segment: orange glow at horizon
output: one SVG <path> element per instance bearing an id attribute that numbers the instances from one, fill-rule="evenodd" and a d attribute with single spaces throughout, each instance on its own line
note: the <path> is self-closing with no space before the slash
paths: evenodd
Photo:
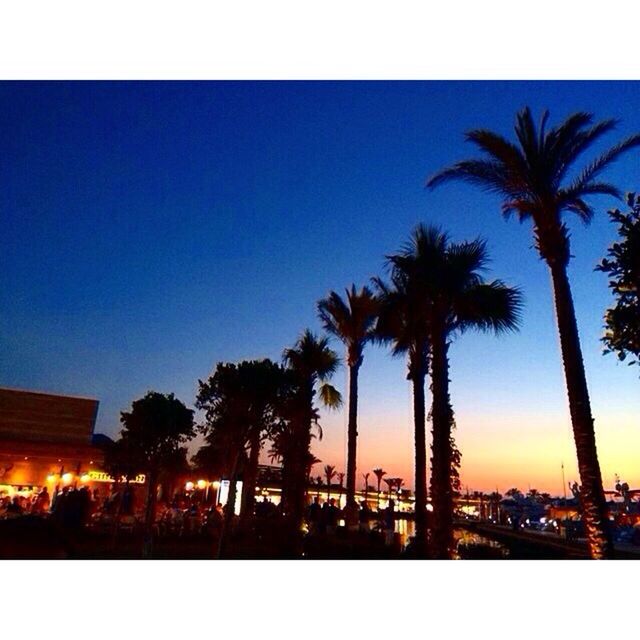
<path id="1" fill-rule="evenodd" d="M 558 496 L 563 495 L 562 468 L 563 463 L 565 483 L 579 481 L 572 431 L 568 414 L 558 411 L 536 415 L 457 415 L 456 442 L 462 453 L 461 480 L 463 489 L 504 492 L 513 486 L 526 493 L 529 487 Z M 402 477 L 407 487 L 413 488 L 414 468 L 413 422 L 408 414 L 363 415 L 359 422 L 357 487 L 364 486 L 363 474 L 381 466 L 392 477 Z M 614 488 L 616 474 L 633 488 L 640 488 L 640 469 L 636 459 L 640 448 L 640 427 L 629 413 L 610 414 L 596 418 L 596 436 L 603 483 L 606 491 Z M 322 475 L 324 464 L 334 464 L 342 471 L 346 465 L 346 426 L 342 416 L 327 415 L 323 422 L 326 437 L 320 442 L 313 440 L 312 452 L 323 461 L 313 467 L 312 476 Z M 375 486 L 376 480 L 371 472 L 369 484 Z"/>

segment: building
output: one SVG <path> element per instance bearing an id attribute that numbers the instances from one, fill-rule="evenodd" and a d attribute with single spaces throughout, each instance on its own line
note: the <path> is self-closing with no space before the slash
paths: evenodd
<path id="1" fill-rule="evenodd" d="M 92 399 L 5 388 L 0 388 L 0 494 L 11 495 L 28 495 L 46 485 L 51 493 L 56 487 L 86 484 L 92 489 L 102 487 L 113 480 L 102 471 L 103 449 L 95 443 L 101 439 L 94 432 L 99 402 Z"/>

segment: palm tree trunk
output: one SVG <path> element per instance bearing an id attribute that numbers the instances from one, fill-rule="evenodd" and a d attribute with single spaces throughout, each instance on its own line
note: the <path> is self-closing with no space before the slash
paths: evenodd
<path id="1" fill-rule="evenodd" d="M 415 450 L 415 530 L 416 550 L 419 557 L 426 554 L 427 529 L 426 524 L 426 509 L 427 493 L 426 466 L 427 462 L 426 457 L 425 403 L 424 387 L 425 383 L 425 374 L 422 370 L 412 375 L 413 389 L 414 430 Z"/>
<path id="2" fill-rule="evenodd" d="M 358 383 L 359 363 L 349 366 L 349 393 L 348 426 L 347 465 L 346 502 L 347 508 L 355 502 L 356 469 L 357 455 L 357 422 L 358 400 Z M 357 511 L 348 508 L 345 512 L 351 516 L 355 515 L 357 520 Z M 347 526 L 354 524 L 353 520 L 350 522 L 346 522 Z"/>
<path id="3" fill-rule="evenodd" d="M 147 491 L 144 526 L 143 558 L 148 559 L 152 557 L 153 549 L 153 528 L 156 512 L 157 485 L 158 473 L 157 463 L 152 463 L 149 474 L 149 483 Z"/>
<path id="4" fill-rule="evenodd" d="M 431 496 L 433 507 L 432 551 L 435 558 L 442 559 L 450 558 L 453 542 L 453 506 L 451 482 L 451 414 L 449 394 L 448 361 L 446 337 L 443 331 L 432 336 L 432 355 L 431 368 L 433 403 L 432 408 L 432 461 Z"/>
<path id="5" fill-rule="evenodd" d="M 561 263 L 550 263 L 551 273 L 555 305 L 570 411 L 576 448 L 580 478 L 582 487 L 583 517 L 591 557 L 595 559 L 613 558 L 613 546 L 597 453 L 593 420 L 571 290 L 565 265 Z"/>
<path id="6" fill-rule="evenodd" d="M 261 448 L 260 434 L 258 433 L 251 436 L 249 458 L 246 470 L 243 475 L 244 477 L 242 493 L 240 521 L 243 525 L 252 520 L 254 514 L 255 502 L 255 488 L 257 481 L 259 457 Z"/>

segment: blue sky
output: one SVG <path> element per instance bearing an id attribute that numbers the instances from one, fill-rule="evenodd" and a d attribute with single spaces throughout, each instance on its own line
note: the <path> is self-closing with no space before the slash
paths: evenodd
<path id="1" fill-rule="evenodd" d="M 511 136 L 515 111 L 527 104 L 537 113 L 549 107 L 553 123 L 579 109 L 622 120 L 608 143 L 640 129 L 640 83 L 525 82 L 165 83 L 4 83 L 0 90 L 0 385 L 97 397 L 101 401 L 97 430 L 116 434 L 119 412 L 147 390 L 173 391 L 190 405 L 199 379 L 207 376 L 217 361 L 279 355 L 306 326 L 318 329 L 314 302 L 329 290 L 362 283 L 382 272 L 384 255 L 399 247 L 417 221 L 439 223 L 457 240 L 483 235 L 493 259 L 490 275 L 522 287 L 526 302 L 521 333 L 511 336 L 465 335 L 452 347 L 452 394 L 463 457 L 463 480 L 480 488 L 490 470 L 507 481 L 529 466 L 532 483 L 553 489 L 552 477 L 562 458 L 570 470 L 574 460 L 547 270 L 533 249 L 530 227 L 501 220 L 497 198 L 460 183 L 425 191 L 425 176 L 474 151 L 462 138 L 465 130 L 484 126 Z M 589 229 L 571 221 L 573 259 L 570 270 L 607 485 L 614 472 L 640 484 L 632 457 L 638 460 L 640 402 L 638 372 L 601 353 L 602 314 L 611 301 L 604 275 L 592 270 L 616 234 L 605 213 L 614 203 L 609 197 L 594 200 L 598 214 Z M 412 482 L 410 397 L 402 362 L 391 360 L 382 348 L 367 351 L 362 371 L 360 467 L 379 464 Z M 344 464 L 344 414 L 325 417 L 326 437 L 317 450 L 324 463 Z M 637 152 L 620 161 L 606 176 L 624 191 L 640 189 L 640 156 Z M 549 446 L 532 460 L 535 441 Z M 344 389 L 344 371 L 335 380 Z"/>

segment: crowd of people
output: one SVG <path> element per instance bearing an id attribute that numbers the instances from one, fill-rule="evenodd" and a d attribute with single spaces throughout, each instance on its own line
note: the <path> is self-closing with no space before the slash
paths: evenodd
<path id="1" fill-rule="evenodd" d="M 40 491 L 34 492 L 29 496 L 17 494 L 12 497 L 3 492 L 0 495 L 0 519 L 6 519 L 29 514 L 43 514 L 49 512 L 51 501 L 47 488 L 43 487 Z"/>
<path id="2" fill-rule="evenodd" d="M 373 512 L 365 501 L 361 502 L 360 507 L 356 504 L 352 506 L 354 513 L 348 514 L 349 506 L 342 509 L 338 506 L 335 499 L 331 498 L 321 505 L 319 496 L 315 496 L 313 501 L 307 509 L 307 518 L 310 534 L 329 535 L 335 534 L 338 527 L 342 523 L 346 524 L 346 519 L 358 523 L 350 528 L 365 532 L 370 532 L 373 521 L 373 528 L 384 533 L 386 544 L 392 544 L 395 530 L 395 501 L 390 500 L 388 506 L 383 510 Z"/>
<path id="3" fill-rule="evenodd" d="M 96 489 L 92 491 L 86 486 L 56 486 L 52 493 L 45 487 L 28 495 L 0 495 L 0 520 L 28 515 L 45 516 L 61 528 L 78 531 L 87 525 L 99 528 L 110 529 L 114 526 L 124 529 L 140 527 L 143 519 L 144 499 L 129 485 L 112 484 L 103 498 Z M 176 492 L 172 498 L 159 499 L 156 507 L 155 530 L 158 535 L 184 535 L 205 533 L 215 535 L 221 531 L 227 507 L 206 499 L 200 491 L 184 492 Z M 335 497 L 323 502 L 317 495 L 307 509 L 306 516 L 309 533 L 316 536 L 334 535 L 341 526 L 345 526 L 345 519 L 358 524 L 347 528 L 364 532 L 376 531 L 384 535 L 387 544 L 393 544 L 395 521 L 393 501 L 383 510 L 373 512 L 364 501 L 359 505 L 351 505 L 358 513 L 347 513 L 349 508 L 341 509 Z M 254 503 L 255 524 L 258 532 L 272 528 L 283 517 L 279 506 L 266 496 L 261 499 Z M 231 514 L 231 531 L 236 530 L 238 523 L 238 516 Z"/>

